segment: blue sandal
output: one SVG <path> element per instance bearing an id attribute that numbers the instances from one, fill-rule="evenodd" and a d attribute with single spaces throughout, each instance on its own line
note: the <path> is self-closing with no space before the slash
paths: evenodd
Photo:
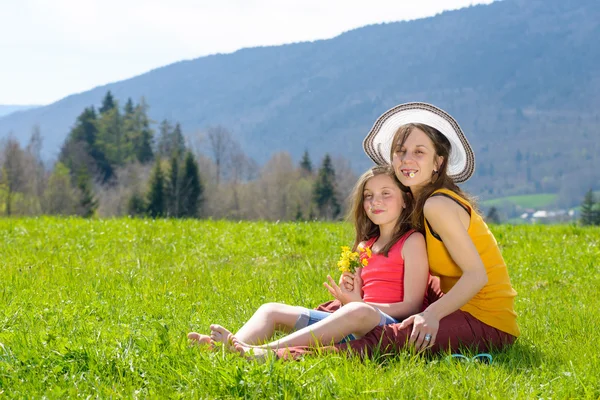
<path id="1" fill-rule="evenodd" d="M 454 358 L 462 362 L 478 362 L 486 364 L 491 364 L 493 359 L 491 355 L 487 353 L 480 353 L 470 358 L 461 354 L 451 354 L 444 359 L 448 362 L 452 362 Z"/>

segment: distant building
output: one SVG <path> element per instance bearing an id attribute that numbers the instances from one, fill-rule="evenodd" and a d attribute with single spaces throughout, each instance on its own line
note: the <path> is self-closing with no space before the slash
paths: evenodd
<path id="1" fill-rule="evenodd" d="M 534 224 L 537 223 L 547 224 L 569 222 L 576 219 L 576 211 L 572 209 L 568 210 L 561 209 L 557 210 L 537 210 L 533 212 L 526 212 L 520 215 L 520 219 Z"/>

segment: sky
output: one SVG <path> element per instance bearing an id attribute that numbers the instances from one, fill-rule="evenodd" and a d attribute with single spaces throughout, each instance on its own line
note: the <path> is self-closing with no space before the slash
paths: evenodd
<path id="1" fill-rule="evenodd" d="M 444 11 L 479 4 L 490 4 L 491 0 L 224 0 L 0 0 L 0 105 L 43 105 L 52 103 L 71 94 L 86 91 L 98 86 L 130 78 L 164 65 L 217 53 L 230 53 L 242 48 L 331 38 L 352 29 L 371 24 L 416 19 L 434 15 Z"/>

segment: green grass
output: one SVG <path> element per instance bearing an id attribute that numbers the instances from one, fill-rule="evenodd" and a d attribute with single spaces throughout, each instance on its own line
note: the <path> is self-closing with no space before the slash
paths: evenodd
<path id="1" fill-rule="evenodd" d="M 510 196 L 488 200 L 481 202 L 484 207 L 500 206 L 507 203 L 511 203 L 524 209 L 542 209 L 553 205 L 558 195 L 555 194 L 547 193 L 543 194 Z"/>
<path id="2" fill-rule="evenodd" d="M 600 391 L 598 288 L 600 284 L 600 229 L 565 226 L 492 226 L 509 266 L 512 282 L 519 293 L 516 304 L 522 336 L 510 350 L 494 355 L 493 365 L 446 363 L 439 357 L 428 359 L 404 353 L 384 359 L 361 361 L 333 355 L 310 356 L 295 362 L 272 361 L 260 364 L 231 354 L 198 350 L 187 345 L 186 335 L 190 330 L 207 331 L 210 323 L 217 322 L 236 330 L 262 303 L 275 301 L 312 307 L 330 298 L 321 284 L 328 273 L 334 273 L 340 245 L 351 242 L 351 227 L 341 223 L 281 223 L 200 221 L 98 220 L 42 218 L 0 220 L 0 398 L 60 398 L 71 397 L 132 398 L 427 398 L 599 398 Z"/>

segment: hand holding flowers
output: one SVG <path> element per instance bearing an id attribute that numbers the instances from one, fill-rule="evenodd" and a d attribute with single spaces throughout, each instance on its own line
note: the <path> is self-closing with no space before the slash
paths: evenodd
<path id="1" fill-rule="evenodd" d="M 343 305 L 355 301 L 362 301 L 362 280 L 360 276 L 360 269 L 368 265 L 368 259 L 371 255 L 371 248 L 359 247 L 357 252 L 352 252 L 348 246 L 342 246 L 342 252 L 337 265 L 342 274 L 339 285 L 328 275 L 329 284 L 324 282 L 324 285 L 334 297 L 340 301 Z M 351 280 L 353 284 L 348 284 L 347 280 Z"/>

